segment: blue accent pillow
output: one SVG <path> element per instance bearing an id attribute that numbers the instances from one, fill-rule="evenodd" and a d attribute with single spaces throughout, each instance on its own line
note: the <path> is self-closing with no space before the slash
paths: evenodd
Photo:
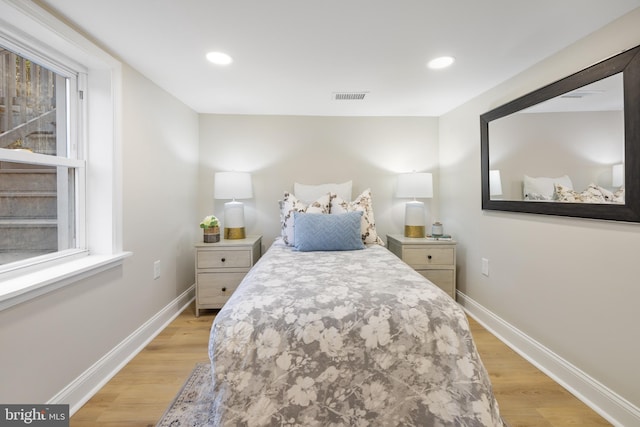
<path id="1" fill-rule="evenodd" d="M 294 248 L 299 251 L 339 251 L 364 249 L 364 246 L 361 235 L 361 227 L 362 211 L 356 211 L 340 214 L 314 214 L 310 213 L 294 212 Z"/>

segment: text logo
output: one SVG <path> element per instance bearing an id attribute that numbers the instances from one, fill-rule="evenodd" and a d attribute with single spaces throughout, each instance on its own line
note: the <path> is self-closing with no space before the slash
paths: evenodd
<path id="1" fill-rule="evenodd" d="M 9 405 L 0 405 L 0 426 L 23 426 L 46 427 L 69 427 L 69 405 L 64 404 L 58 405 L 40 405 L 28 404 L 22 405 L 13 404 Z"/>

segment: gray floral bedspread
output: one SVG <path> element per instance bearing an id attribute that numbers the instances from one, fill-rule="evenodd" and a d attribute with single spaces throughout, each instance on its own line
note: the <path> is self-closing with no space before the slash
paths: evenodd
<path id="1" fill-rule="evenodd" d="M 502 426 L 498 408 L 489 379 L 475 348 L 465 314 L 453 300 L 383 247 L 375 245 L 364 250 L 340 252 L 297 252 L 276 242 L 247 275 L 237 290 L 216 317 L 211 330 L 209 351 L 212 367 L 215 425 L 236 426 Z"/>

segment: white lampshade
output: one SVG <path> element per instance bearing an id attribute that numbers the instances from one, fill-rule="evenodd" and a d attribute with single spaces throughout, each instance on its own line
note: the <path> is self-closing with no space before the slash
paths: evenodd
<path id="1" fill-rule="evenodd" d="M 405 224 L 404 235 L 407 237 L 425 237 L 425 203 L 414 199 L 419 198 L 429 198 L 433 197 L 432 173 L 410 173 L 400 175 L 399 174 L 396 193 L 397 198 L 413 198 L 413 201 L 405 203 Z"/>
<path id="2" fill-rule="evenodd" d="M 217 199 L 247 199 L 252 198 L 252 191 L 251 174 L 246 172 L 216 172 L 214 178 L 214 197 Z"/>
<path id="3" fill-rule="evenodd" d="M 433 197 L 432 173 L 413 173 L 401 174 L 398 178 L 396 193 L 396 197 L 401 198 L 429 198 Z"/>
<path id="4" fill-rule="evenodd" d="M 612 167 L 612 187 L 620 187 L 624 185 L 624 165 L 622 164 L 617 164 Z"/>
<path id="5" fill-rule="evenodd" d="M 242 172 L 217 172 L 214 177 L 214 198 L 219 199 L 232 199 L 232 201 L 225 203 L 224 223 L 224 239 L 242 239 L 246 237 L 244 219 L 244 204 L 235 200 L 242 199 L 252 198 L 252 193 L 251 174 Z"/>
<path id="6" fill-rule="evenodd" d="M 498 196 L 502 195 L 502 187 L 501 183 L 500 170 L 489 170 L 489 188 L 490 196 Z"/>

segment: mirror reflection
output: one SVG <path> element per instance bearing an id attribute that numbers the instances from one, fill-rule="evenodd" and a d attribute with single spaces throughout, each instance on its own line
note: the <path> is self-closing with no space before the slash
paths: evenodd
<path id="1" fill-rule="evenodd" d="M 623 84 L 622 73 L 618 73 L 533 106 L 490 122 L 488 131 L 491 139 L 491 149 L 489 155 L 489 178 L 490 200 L 586 203 L 606 203 L 625 204 L 624 173 L 625 134 Z"/>

